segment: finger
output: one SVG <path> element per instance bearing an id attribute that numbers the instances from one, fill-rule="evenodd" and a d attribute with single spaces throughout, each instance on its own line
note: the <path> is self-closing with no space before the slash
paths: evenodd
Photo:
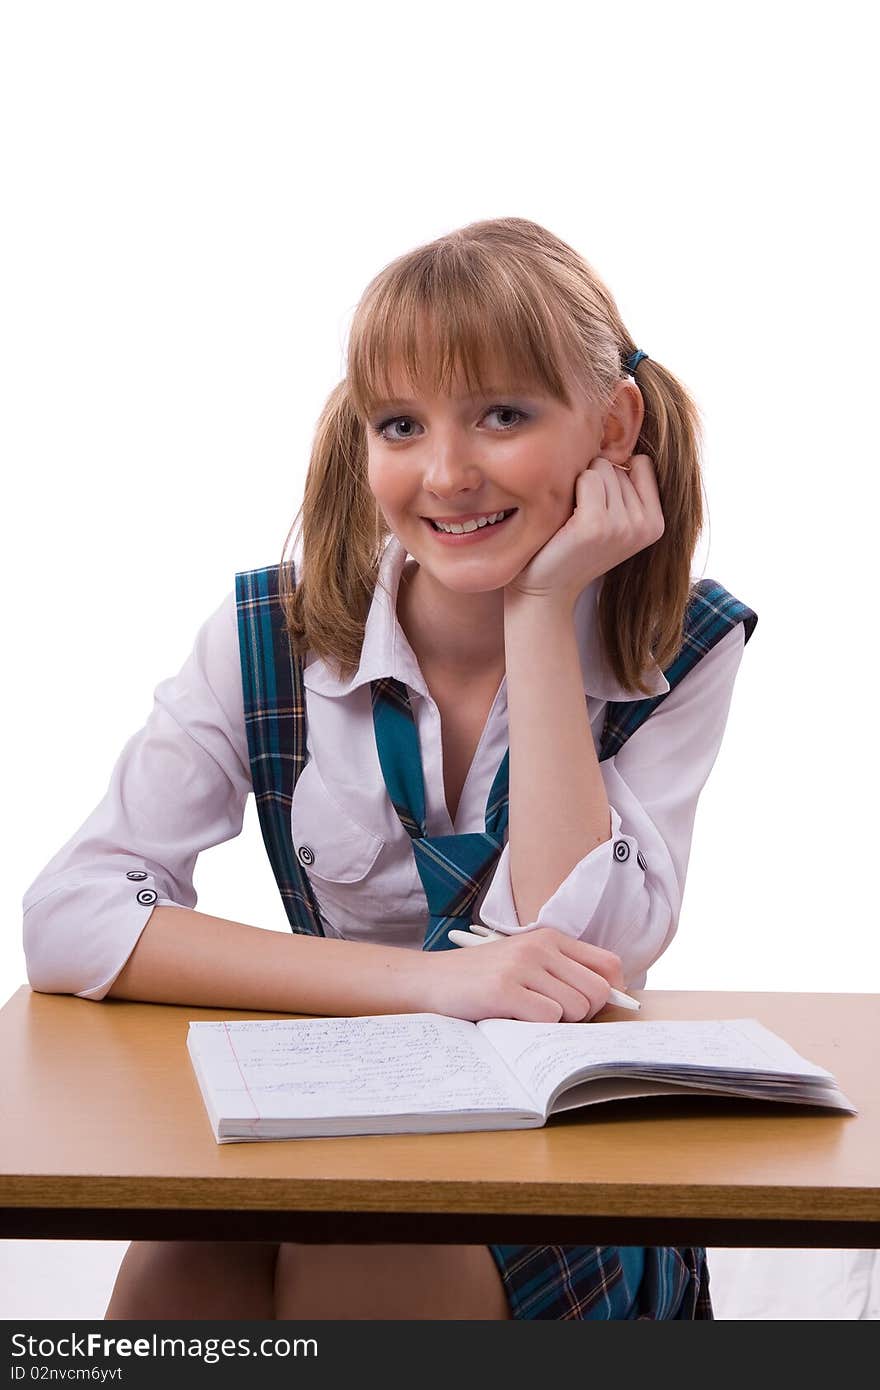
<path id="1" fill-rule="evenodd" d="M 558 1001 L 539 991 L 523 986 L 518 992 L 513 1017 L 520 1021 L 550 1023 L 564 1022 L 564 1008 Z"/>
<path id="2" fill-rule="evenodd" d="M 648 455 L 633 455 L 628 462 L 627 468 L 623 469 L 621 465 L 613 464 L 614 476 L 618 479 L 622 498 L 628 518 L 633 525 L 644 526 L 649 518 L 663 516 L 652 461 Z"/>
<path id="3" fill-rule="evenodd" d="M 595 492 L 595 505 L 607 505 L 607 489 L 601 471 L 594 469 L 590 463 L 587 468 L 575 476 L 573 487 L 573 504 L 575 508 L 582 505 L 589 511 L 590 505 L 587 500 L 591 492 Z"/>
<path id="4" fill-rule="evenodd" d="M 586 981 L 582 980 L 574 986 L 551 969 L 546 972 L 544 979 L 535 982 L 529 986 L 559 1002 L 563 1010 L 560 1022 L 581 1022 L 587 1020 L 604 1006 L 611 987 L 600 976 L 590 973 Z"/>
<path id="5" fill-rule="evenodd" d="M 611 464 L 613 478 L 617 483 L 623 507 L 628 521 L 632 524 L 637 524 L 641 521 L 643 514 L 643 507 L 639 494 L 634 487 L 630 475 L 632 467 L 632 458 L 625 465 Z"/>
<path id="6" fill-rule="evenodd" d="M 633 459 L 633 472 L 629 481 L 639 501 L 641 512 L 640 523 L 649 544 L 657 540 L 665 533 L 665 519 L 654 464 L 648 455 L 635 455 Z"/>
<path id="7" fill-rule="evenodd" d="M 621 959 L 615 953 L 564 933 L 560 932 L 558 944 L 561 954 L 601 976 L 612 986 L 622 989 L 626 988 Z"/>
<path id="8" fill-rule="evenodd" d="M 620 483 L 625 482 L 625 478 L 616 471 L 610 460 L 602 456 L 598 456 L 590 464 L 587 472 L 592 472 L 602 480 L 605 492 L 605 498 L 606 508 L 613 518 L 621 522 L 626 520 L 628 514 Z"/>
<path id="9" fill-rule="evenodd" d="M 584 1016 L 582 1000 L 589 1001 L 590 1013 L 595 1012 L 606 1003 L 612 987 L 608 979 L 598 972 L 560 955 L 557 959 L 544 967 L 545 974 L 553 979 L 552 992 L 566 1007 L 566 1021 L 580 1021 Z"/>
<path id="10" fill-rule="evenodd" d="M 555 984 L 543 986 L 543 993 L 548 991 L 562 1000 L 560 989 L 574 991 L 574 997 L 566 995 L 566 1017 L 558 1021 L 583 1021 L 585 1016 L 577 999 L 589 1000 L 590 1008 L 586 1018 L 590 1018 L 607 1003 L 612 986 L 625 991 L 626 987 L 621 960 L 616 954 L 569 935 L 552 926 L 535 929 L 543 938 L 542 944 L 551 947 L 550 954 L 542 949 L 533 966 L 544 978 L 551 977 Z M 542 988 L 530 979 L 529 987 Z M 532 933 L 524 933 L 520 940 L 524 940 Z"/>
<path id="11" fill-rule="evenodd" d="M 660 503 L 659 489 L 653 462 L 648 455 L 636 454 L 630 461 L 632 466 L 629 477 L 629 481 L 645 507 L 649 508 L 655 503 L 658 507 Z"/>
<path id="12" fill-rule="evenodd" d="M 645 514 L 653 506 L 652 502 L 645 503 L 645 467 L 648 472 L 649 485 L 654 484 L 657 510 L 660 505 L 660 496 L 656 489 L 656 480 L 651 459 L 644 453 L 635 453 L 625 464 L 612 463 L 613 476 L 619 485 L 621 499 L 626 510 L 628 519 L 632 523 L 641 525 L 645 519 Z"/>

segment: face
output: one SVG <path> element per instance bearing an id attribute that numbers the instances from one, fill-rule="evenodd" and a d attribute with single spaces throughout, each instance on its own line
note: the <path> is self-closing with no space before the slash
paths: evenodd
<path id="1" fill-rule="evenodd" d="M 576 478 L 601 451 L 606 422 L 595 407 L 580 401 L 574 409 L 535 389 L 497 391 L 468 398 L 460 385 L 454 385 L 449 396 L 417 395 L 396 376 L 391 385 L 402 394 L 373 408 L 368 419 L 368 482 L 388 525 L 420 567 L 449 589 L 465 592 L 489 591 L 508 585 L 568 519 L 574 510 Z M 427 518 L 463 519 L 510 510 L 510 517 L 462 539 L 439 536 Z"/>

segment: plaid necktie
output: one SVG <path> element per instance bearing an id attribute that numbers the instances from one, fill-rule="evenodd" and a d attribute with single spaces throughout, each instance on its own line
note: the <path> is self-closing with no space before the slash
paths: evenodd
<path id="1" fill-rule="evenodd" d="M 431 837 L 426 835 L 424 782 L 418 735 L 406 685 L 392 677 L 371 681 L 373 718 L 380 765 L 390 799 L 412 843 L 416 864 L 428 902 L 429 916 L 423 950 L 457 949 L 448 939 L 449 929 L 468 929 L 472 923 L 475 902 L 491 876 L 503 848 L 509 808 L 509 749 L 505 753 L 493 782 L 486 809 L 485 832 Z"/>

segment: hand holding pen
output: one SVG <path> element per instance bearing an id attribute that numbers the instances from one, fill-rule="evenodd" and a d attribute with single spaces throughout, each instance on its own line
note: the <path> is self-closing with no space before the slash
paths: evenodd
<path id="1" fill-rule="evenodd" d="M 475 946 L 502 939 L 506 936 L 480 923 L 472 923 L 468 931 L 453 930 L 449 931 L 449 940 L 460 947 Z M 611 986 L 607 1004 L 633 1011 L 639 1011 L 642 1005 L 631 996 Z"/>

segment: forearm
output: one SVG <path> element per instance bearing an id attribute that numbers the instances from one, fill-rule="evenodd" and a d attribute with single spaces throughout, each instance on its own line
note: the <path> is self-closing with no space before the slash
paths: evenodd
<path id="1" fill-rule="evenodd" d="M 414 1012 L 421 1011 L 427 961 L 419 951 L 263 929 L 177 907 L 159 905 L 153 911 L 130 956 L 106 997 L 198 1006 L 337 1016 Z"/>
<path id="2" fill-rule="evenodd" d="M 611 814 L 590 727 L 572 610 L 567 606 L 555 607 L 545 601 L 507 595 L 505 599 L 505 644 L 509 734 L 509 847 L 512 890 L 520 924 L 534 921 L 542 907 L 581 859 L 611 836 Z"/>

